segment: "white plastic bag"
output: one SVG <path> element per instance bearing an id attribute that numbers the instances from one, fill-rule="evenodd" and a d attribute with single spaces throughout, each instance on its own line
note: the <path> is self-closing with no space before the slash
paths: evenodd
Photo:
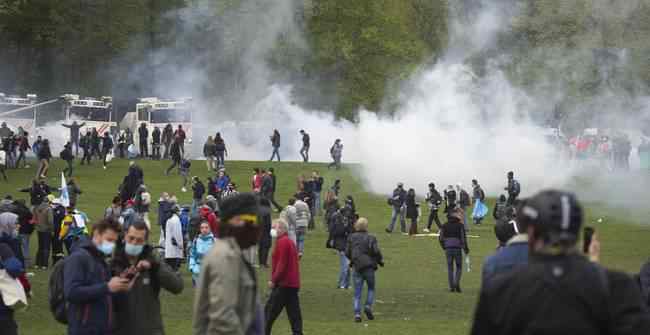
<path id="1" fill-rule="evenodd" d="M 24 289 L 22 285 L 18 279 L 13 278 L 7 273 L 5 269 L 0 269 L 0 292 L 3 301 L 5 305 L 14 309 L 18 309 L 28 305 L 26 294 Z"/>

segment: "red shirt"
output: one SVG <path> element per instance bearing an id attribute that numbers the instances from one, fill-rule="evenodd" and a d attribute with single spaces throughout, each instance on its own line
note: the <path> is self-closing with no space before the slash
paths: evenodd
<path id="1" fill-rule="evenodd" d="M 200 214 L 201 218 L 207 220 L 211 231 L 215 237 L 219 236 L 219 227 L 220 223 L 218 217 L 209 209 L 201 206 L 200 210 Z"/>
<path id="2" fill-rule="evenodd" d="M 286 233 L 278 237 L 272 259 L 272 273 L 271 280 L 277 287 L 296 288 L 300 288 L 299 259 L 296 245 L 291 241 Z"/>

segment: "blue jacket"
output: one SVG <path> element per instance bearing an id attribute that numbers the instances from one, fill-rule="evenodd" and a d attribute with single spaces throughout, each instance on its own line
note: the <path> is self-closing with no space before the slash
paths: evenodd
<path id="1" fill-rule="evenodd" d="M 512 238 L 507 245 L 492 255 L 487 257 L 483 265 L 482 277 L 483 285 L 488 281 L 498 274 L 510 272 L 517 267 L 528 264 L 528 253 L 529 249 L 528 242 L 528 238 L 526 234 L 520 234 Z"/>
<path id="2" fill-rule="evenodd" d="M 64 296 L 68 303 L 68 335 L 107 335 L 111 333 L 113 320 L 112 309 L 112 298 L 107 284 L 110 279 L 110 273 L 103 255 L 99 252 L 90 239 L 79 242 L 72 254 L 65 259 L 64 272 Z"/>
<path id="3" fill-rule="evenodd" d="M 209 252 L 214 244 L 215 238 L 212 233 L 207 234 L 209 235 L 204 236 L 198 235 L 195 239 L 190 250 L 189 261 L 189 269 L 192 274 L 193 278 L 198 279 L 198 276 L 200 273 L 203 256 Z"/>
<path id="4" fill-rule="evenodd" d="M 4 269 L 10 277 L 16 278 L 22 274 L 24 270 L 22 263 L 16 258 L 11 246 L 5 243 L 0 242 L 0 269 Z M 5 305 L 2 299 L 2 297 L 0 294 L 0 320 L 6 320 L 13 319 L 13 310 Z"/>

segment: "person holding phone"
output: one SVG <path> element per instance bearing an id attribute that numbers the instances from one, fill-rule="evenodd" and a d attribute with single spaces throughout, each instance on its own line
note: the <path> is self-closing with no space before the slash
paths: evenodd
<path id="1" fill-rule="evenodd" d="M 164 334 L 164 329 L 161 313 L 161 305 L 159 296 L 162 289 L 176 295 L 182 293 L 184 286 L 182 277 L 175 272 L 153 252 L 153 248 L 146 242 L 150 231 L 144 220 L 140 219 L 131 224 L 125 234 L 123 242 L 117 249 L 111 263 L 111 271 L 114 276 L 127 279 L 131 288 L 129 292 L 114 297 L 115 310 L 115 334 L 134 335 L 145 335 Z"/>

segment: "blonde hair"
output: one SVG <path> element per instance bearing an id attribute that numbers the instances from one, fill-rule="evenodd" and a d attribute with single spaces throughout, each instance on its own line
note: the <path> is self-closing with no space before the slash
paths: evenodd
<path id="1" fill-rule="evenodd" d="M 367 231 L 368 227 L 368 220 L 364 217 L 362 217 L 358 219 L 354 225 L 354 229 L 357 231 Z"/>
<path id="2" fill-rule="evenodd" d="M 275 220 L 274 219 L 273 224 L 282 232 L 288 232 L 289 228 L 288 223 L 283 219 L 279 218 Z"/>

